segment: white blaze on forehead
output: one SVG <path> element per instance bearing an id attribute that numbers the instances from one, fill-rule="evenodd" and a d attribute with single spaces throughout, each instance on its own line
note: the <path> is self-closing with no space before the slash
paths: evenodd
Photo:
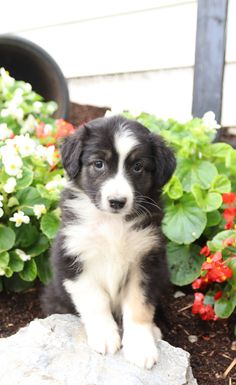
<path id="1" fill-rule="evenodd" d="M 109 199 L 125 199 L 126 203 L 124 209 L 121 213 L 129 212 L 132 207 L 134 198 L 132 186 L 125 173 L 124 168 L 124 164 L 127 157 L 130 153 L 139 143 L 137 139 L 131 131 L 122 127 L 115 135 L 114 142 L 115 148 L 118 154 L 118 167 L 116 175 L 106 181 L 103 185 L 101 189 L 101 206 L 105 211 L 110 211 L 109 203 Z"/>
<path id="2" fill-rule="evenodd" d="M 119 161 L 118 168 L 119 172 L 121 168 L 123 168 L 125 160 L 134 147 L 138 145 L 139 143 L 137 139 L 134 135 L 130 130 L 126 130 L 122 129 L 116 133 L 115 136 L 115 147 L 117 152 L 119 156 Z"/>

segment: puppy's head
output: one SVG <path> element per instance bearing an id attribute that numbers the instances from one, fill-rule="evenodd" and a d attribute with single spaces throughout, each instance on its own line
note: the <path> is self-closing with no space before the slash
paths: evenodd
<path id="1" fill-rule="evenodd" d="M 83 190 L 90 198 L 93 203 L 101 210 L 112 213 L 125 215 L 130 214 L 138 207 L 138 202 L 144 202 L 154 196 L 154 191 L 160 191 L 162 187 L 170 178 L 175 168 L 175 159 L 171 150 L 167 147 L 162 138 L 149 132 L 147 128 L 139 123 L 120 116 L 101 118 L 91 121 L 71 136 L 65 139 L 61 151 L 63 165 L 69 177 L 79 189 Z"/>

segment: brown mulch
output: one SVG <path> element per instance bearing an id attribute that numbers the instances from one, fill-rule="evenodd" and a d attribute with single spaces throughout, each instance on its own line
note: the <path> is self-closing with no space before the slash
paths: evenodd
<path id="1" fill-rule="evenodd" d="M 236 316 L 232 317 L 228 320 L 224 320 L 213 322 L 206 322 L 191 314 L 191 304 L 193 300 L 193 294 L 189 288 L 185 289 L 185 296 L 175 299 L 173 294 L 177 289 L 173 288 L 164 300 L 164 305 L 161 317 L 158 321 L 163 333 L 164 339 L 173 345 L 187 350 L 191 355 L 191 363 L 194 375 L 197 380 L 199 385 L 236 385 L 236 365 L 230 370 L 230 366 L 234 361 L 236 357 L 236 338 L 234 334 L 234 330 L 236 323 Z M 27 292 L 19 294 L 11 293 L 0 293 L 0 337 L 6 337 L 15 333 L 20 327 L 24 326 L 35 318 L 39 318 L 43 316 L 40 308 L 39 299 L 39 284 L 36 287 L 28 290 Z M 79 125 L 90 120 L 104 115 L 105 111 L 110 108 L 104 107 L 82 106 L 71 103 L 71 109 L 69 119 L 74 125 Z M 189 342 L 192 338 L 196 342 Z"/>
<path id="2" fill-rule="evenodd" d="M 68 121 L 75 125 L 76 126 L 78 126 L 89 121 L 90 120 L 98 118 L 104 116 L 107 110 L 111 110 L 110 109 L 109 107 L 99 107 L 87 105 L 80 105 L 75 103 L 71 103 L 70 105 L 69 116 Z"/>

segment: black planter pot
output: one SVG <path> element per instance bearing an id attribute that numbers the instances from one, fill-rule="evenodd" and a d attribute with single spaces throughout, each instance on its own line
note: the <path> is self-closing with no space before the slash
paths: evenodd
<path id="1" fill-rule="evenodd" d="M 58 104 L 58 110 L 55 112 L 54 117 L 67 119 L 69 111 L 69 94 L 66 81 L 59 67 L 49 54 L 40 47 L 30 41 L 25 39 L 7 35 L 0 35 L 0 67 L 4 67 L 8 72 L 9 70 L 11 76 L 18 80 L 22 80 L 28 82 L 32 85 L 33 90 L 43 96 L 46 101 L 53 100 Z"/>

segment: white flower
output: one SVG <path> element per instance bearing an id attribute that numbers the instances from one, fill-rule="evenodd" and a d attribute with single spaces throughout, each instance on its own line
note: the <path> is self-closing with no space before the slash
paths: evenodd
<path id="1" fill-rule="evenodd" d="M 19 249 L 15 249 L 15 251 L 18 255 L 22 261 L 27 261 L 31 259 L 31 255 L 26 254 L 23 250 Z"/>
<path id="2" fill-rule="evenodd" d="M 24 112 L 22 108 L 19 107 L 19 108 L 13 105 L 8 106 L 10 107 L 1 110 L 1 117 L 5 118 L 6 117 L 11 116 L 17 120 L 17 121 L 21 122 L 24 116 Z"/>
<path id="3" fill-rule="evenodd" d="M 14 138 L 14 142 L 18 151 L 22 157 L 26 157 L 32 155 L 34 152 L 36 145 L 35 141 L 29 137 L 29 134 L 25 134 L 27 135 L 21 135 L 17 136 Z"/>
<path id="4" fill-rule="evenodd" d="M 36 149 L 35 155 L 38 157 L 42 158 L 42 159 L 47 161 L 48 162 L 50 166 L 52 166 L 54 162 L 54 157 L 55 147 L 56 146 L 52 145 L 48 147 L 42 146 L 43 145 L 38 145 Z"/>
<path id="5" fill-rule="evenodd" d="M 40 113 L 41 111 L 42 106 L 43 106 L 42 102 L 38 101 L 35 101 L 33 104 L 34 112 L 36 113 Z"/>
<path id="6" fill-rule="evenodd" d="M 5 139 L 10 138 L 13 133 L 12 130 L 9 129 L 6 123 L 1 123 L 0 126 L 0 140 L 4 141 Z"/>
<path id="7" fill-rule="evenodd" d="M 3 202 L 2 202 L 4 198 L 2 197 L 4 196 L 0 195 L 0 219 L 4 214 L 4 212 L 2 208 L 3 206 Z"/>
<path id="8" fill-rule="evenodd" d="M 23 164 L 22 160 L 20 156 L 16 155 L 9 154 L 9 156 L 7 157 L 3 157 L 3 163 L 5 168 L 5 172 L 9 175 L 13 176 L 17 176 L 21 174 L 21 169 L 23 165 Z"/>
<path id="9" fill-rule="evenodd" d="M 23 83 L 22 85 L 22 89 L 26 92 L 28 93 L 32 91 L 32 87 L 31 84 L 27 83 Z"/>
<path id="10" fill-rule="evenodd" d="M 49 114 L 53 114 L 57 109 L 57 104 L 54 102 L 48 102 L 46 106 L 47 111 Z"/>
<path id="11" fill-rule="evenodd" d="M 29 114 L 25 121 L 22 124 L 22 126 L 20 132 L 21 134 L 32 133 L 34 132 L 38 124 L 37 121 L 33 115 Z"/>
<path id="12" fill-rule="evenodd" d="M 1 75 L 3 85 L 7 87 L 13 85 L 15 80 L 10 76 L 8 70 L 7 72 L 4 68 L 0 68 L 0 77 Z"/>
<path id="13" fill-rule="evenodd" d="M 33 210 L 35 215 L 37 218 L 38 219 L 40 218 L 42 214 L 45 214 L 47 210 L 46 209 L 45 205 L 43 204 L 37 204 L 33 206 Z"/>
<path id="14" fill-rule="evenodd" d="M 10 221 L 15 222 L 15 227 L 18 227 L 22 225 L 22 223 L 28 224 L 30 222 L 30 218 L 26 215 L 25 215 L 23 211 L 19 211 L 16 213 L 14 213 L 13 217 L 9 218 Z"/>
<path id="15" fill-rule="evenodd" d="M 45 186 L 45 187 L 49 192 L 54 190 L 58 190 L 60 191 L 65 185 L 67 183 L 66 178 L 60 178 L 62 177 L 58 175 L 52 180 L 48 182 Z"/>
<path id="16" fill-rule="evenodd" d="M 221 127 L 217 122 L 215 119 L 215 113 L 213 111 L 209 111 L 205 113 L 202 119 L 205 126 L 210 129 L 219 129 Z"/>
<path id="17" fill-rule="evenodd" d="M 9 194 L 13 192 L 16 186 L 16 179 L 14 177 L 10 177 L 10 179 L 9 177 L 6 183 L 3 187 L 4 191 Z"/>
<path id="18" fill-rule="evenodd" d="M 52 125 L 48 124 L 45 124 L 44 129 L 44 134 L 48 136 L 52 133 L 53 129 Z"/>
<path id="19" fill-rule="evenodd" d="M 12 100 L 11 99 L 8 103 L 8 107 L 9 106 L 17 107 L 20 106 L 23 101 L 23 93 L 24 93 L 22 89 L 21 88 L 17 88 L 14 93 Z"/>
<path id="20" fill-rule="evenodd" d="M 2 157 L 3 163 L 9 159 L 9 157 L 13 157 L 18 155 L 17 150 L 14 143 L 14 139 L 6 139 L 5 144 L 5 146 L 0 147 L 0 156 Z"/>

